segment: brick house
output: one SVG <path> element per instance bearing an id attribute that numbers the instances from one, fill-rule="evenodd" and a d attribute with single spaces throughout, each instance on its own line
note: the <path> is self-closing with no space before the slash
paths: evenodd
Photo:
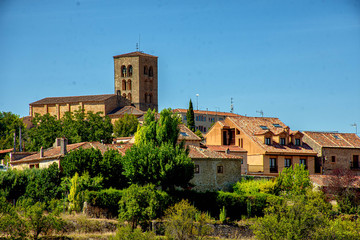
<path id="1" fill-rule="evenodd" d="M 220 145 L 239 146 L 247 151 L 247 160 L 248 174 L 278 175 L 284 168 L 292 166 L 294 164 L 304 164 L 311 174 L 320 173 L 320 163 L 315 162 L 316 152 L 312 150 L 310 146 L 303 142 L 303 134 L 298 131 L 291 131 L 289 127 L 283 123 L 277 118 L 237 116 L 239 117 L 228 117 L 222 121 L 217 121 L 205 136 L 206 144 L 211 145 Z"/>
<path id="2" fill-rule="evenodd" d="M 305 131 L 303 132 L 304 136 L 303 139 L 309 145 L 317 152 L 317 157 L 322 163 L 322 170 L 323 174 L 330 174 L 332 170 L 337 169 L 350 169 L 354 171 L 358 175 L 360 175 L 360 164 L 359 160 L 360 152 L 360 137 L 353 133 L 322 132 Z"/>

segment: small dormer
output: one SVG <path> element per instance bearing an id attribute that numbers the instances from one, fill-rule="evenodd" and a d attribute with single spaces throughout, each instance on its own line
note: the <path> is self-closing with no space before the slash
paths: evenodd
<path id="1" fill-rule="evenodd" d="M 303 142 L 302 141 L 303 134 L 302 133 L 298 131 L 295 131 L 290 134 L 291 139 L 291 143 L 296 146 L 302 146 Z"/>
<path id="2" fill-rule="evenodd" d="M 274 136 L 274 141 L 275 141 L 280 145 L 287 145 L 289 140 L 288 139 L 288 135 L 286 131 L 285 130 L 281 132 L 275 135 L 277 136 Z"/>

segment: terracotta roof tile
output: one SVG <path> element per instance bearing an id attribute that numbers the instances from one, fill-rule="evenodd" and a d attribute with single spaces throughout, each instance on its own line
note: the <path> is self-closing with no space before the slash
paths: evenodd
<path id="1" fill-rule="evenodd" d="M 178 140 L 193 141 L 201 141 L 201 138 L 198 136 L 183 124 L 180 124 L 179 127 L 179 135 Z"/>
<path id="2" fill-rule="evenodd" d="M 145 114 L 146 112 L 143 111 L 132 106 L 126 106 L 124 107 L 115 109 L 106 115 L 113 116 L 122 116 L 126 114 L 138 116 L 141 116 Z"/>
<path id="3" fill-rule="evenodd" d="M 237 117 L 229 117 L 230 120 L 238 127 L 240 131 L 242 131 L 246 134 L 255 142 L 260 146 L 268 153 L 277 153 L 300 154 L 305 154 L 316 155 L 316 152 L 312 150 L 310 146 L 304 143 L 302 146 L 296 146 L 291 144 L 287 145 L 282 145 L 275 143 L 271 145 L 267 145 L 256 136 L 262 131 L 267 132 L 265 131 L 270 131 L 276 135 L 277 135 L 284 131 L 284 129 L 289 129 L 289 127 L 283 123 L 277 118 L 263 117 L 253 117 L 239 116 Z"/>
<path id="4" fill-rule="evenodd" d="M 139 56 L 150 57 L 159 58 L 156 56 L 152 55 L 137 51 L 129 53 L 119 55 L 113 56 L 113 58 L 126 57 L 134 57 Z"/>
<path id="5" fill-rule="evenodd" d="M 237 114 L 225 112 L 207 111 L 203 110 L 194 110 L 194 114 L 201 114 L 206 115 L 206 114 L 210 115 L 227 116 L 242 116 Z M 172 111 L 175 113 L 187 113 L 187 109 L 181 109 L 177 108 L 179 109 L 173 109 Z"/>
<path id="6" fill-rule="evenodd" d="M 230 152 L 241 152 L 245 153 L 248 151 L 238 146 L 228 145 L 206 145 L 207 149 L 218 152 L 225 152 L 228 148 Z"/>
<path id="7" fill-rule="evenodd" d="M 29 104 L 31 105 L 35 105 L 54 104 L 62 104 L 69 103 L 88 102 L 102 102 L 112 97 L 117 96 L 114 94 L 105 94 L 101 95 L 93 95 L 79 96 L 59 97 L 48 97 Z"/>
<path id="8" fill-rule="evenodd" d="M 0 150 L 0 154 L 12 152 L 13 150 L 13 148 L 9 149 Z"/>
<path id="9" fill-rule="evenodd" d="M 360 138 L 354 133 L 346 133 L 324 132 L 319 132 L 303 131 L 304 135 L 305 135 L 314 141 L 320 146 L 324 147 L 349 148 L 360 148 Z"/>
<path id="10" fill-rule="evenodd" d="M 193 159 L 242 159 L 242 157 L 240 156 L 218 152 L 207 149 L 202 148 L 191 145 L 189 147 L 189 157 Z"/>

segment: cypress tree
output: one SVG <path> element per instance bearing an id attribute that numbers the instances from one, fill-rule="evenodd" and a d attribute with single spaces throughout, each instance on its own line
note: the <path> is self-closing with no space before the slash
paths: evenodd
<path id="1" fill-rule="evenodd" d="M 187 127 L 194 132 L 195 132 L 195 123 L 194 116 L 193 105 L 191 100 L 190 98 L 189 107 L 189 108 L 186 115 L 187 117 Z"/>

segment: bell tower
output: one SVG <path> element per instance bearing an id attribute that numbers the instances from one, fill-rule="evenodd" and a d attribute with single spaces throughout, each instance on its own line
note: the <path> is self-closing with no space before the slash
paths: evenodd
<path id="1" fill-rule="evenodd" d="M 141 110 L 146 111 L 150 108 L 158 111 L 158 68 L 157 63 L 158 57 L 140 52 L 139 51 L 130 53 L 114 56 L 114 84 L 115 94 L 119 94 L 130 101 L 132 105 Z"/>

